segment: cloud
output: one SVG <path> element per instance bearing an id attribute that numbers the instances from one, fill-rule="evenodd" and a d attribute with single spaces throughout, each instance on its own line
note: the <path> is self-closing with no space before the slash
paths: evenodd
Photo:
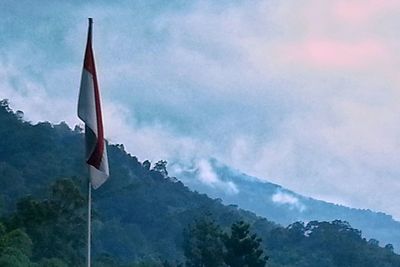
<path id="1" fill-rule="evenodd" d="M 40 4 L 26 10 L 23 2 L 8 1 L 2 10 L 0 34 L 5 37 L 0 40 L 0 97 L 10 98 L 12 106 L 24 110 L 29 120 L 67 121 L 71 125 L 77 122 L 75 113 L 86 30 L 86 18 L 89 13 L 95 18 L 95 51 L 105 111 L 106 135 L 113 142 L 124 143 L 127 150 L 140 158 L 156 160 L 163 158 L 168 160 L 215 157 L 251 175 L 270 180 L 303 194 L 352 206 L 386 211 L 400 218 L 400 209 L 392 203 L 399 203 L 399 182 L 400 118 L 400 80 L 397 72 L 399 68 L 398 3 L 392 0 L 336 0 L 323 3 L 317 0 L 285 1 L 268 0 L 227 2 L 193 1 L 183 3 L 179 1 L 126 1 L 91 3 L 74 2 L 58 4 L 49 1 L 45 9 Z M 204 179 L 214 180 L 210 172 Z"/>
<path id="2" fill-rule="evenodd" d="M 148 159 L 155 161 L 162 159 L 175 160 L 179 159 L 183 162 L 187 162 L 193 158 L 205 156 L 211 150 L 209 146 L 205 141 L 201 143 L 197 140 L 186 136 L 180 136 L 174 133 L 167 127 L 160 124 L 144 125 L 139 125 L 133 114 L 129 110 L 114 103 L 106 103 L 104 107 L 104 120 L 106 127 L 106 136 L 110 142 L 117 143 L 123 143 L 126 149 L 143 160 Z"/>
<path id="3" fill-rule="evenodd" d="M 18 70 L 15 66 L 0 61 L 0 99 L 9 99 L 12 108 L 22 110 L 25 114 L 25 119 L 35 122 L 42 121 L 65 121 L 71 124 L 76 121 L 73 114 L 66 112 L 68 110 L 74 110 L 75 108 L 68 99 L 62 99 L 49 96 L 43 85 L 39 82 L 34 80 L 30 77 L 26 77 L 25 72 Z"/>
<path id="4" fill-rule="evenodd" d="M 207 185 L 213 187 L 217 188 L 229 194 L 235 194 L 239 193 L 239 190 L 233 181 L 224 181 L 220 180 L 218 176 L 213 169 L 212 165 L 210 164 L 208 160 L 206 160 L 202 159 L 197 162 L 197 169 L 198 173 L 197 177 L 202 183 Z"/>
<path id="5" fill-rule="evenodd" d="M 288 60 L 318 68 L 352 68 L 365 68 L 371 65 L 371 64 L 384 63 L 388 57 L 388 49 L 383 42 L 373 40 L 369 40 L 353 43 L 355 42 L 333 40 L 315 39 L 309 39 L 301 43 L 289 45 L 283 49 L 282 53 L 285 54 Z"/>
<path id="6" fill-rule="evenodd" d="M 292 208 L 299 210 L 301 212 L 303 212 L 306 208 L 306 206 L 302 203 L 299 200 L 299 199 L 291 194 L 278 190 L 271 198 L 273 202 L 278 204 L 281 205 L 288 205 Z"/>
<path id="7" fill-rule="evenodd" d="M 360 24 L 364 24 L 368 23 L 372 20 L 376 19 L 380 16 L 385 16 L 389 13 L 392 13 L 393 9 L 398 8 L 400 5 L 398 1 L 392 0 L 371 0 L 363 1 L 359 0 L 347 1 L 342 0 L 340 1 L 336 1 L 333 5 L 333 12 L 338 18 L 343 20 L 347 23 Z"/>

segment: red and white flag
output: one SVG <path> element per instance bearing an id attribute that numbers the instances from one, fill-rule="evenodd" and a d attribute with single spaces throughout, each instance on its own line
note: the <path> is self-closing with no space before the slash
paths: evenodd
<path id="1" fill-rule="evenodd" d="M 86 157 L 87 163 L 89 165 L 90 179 L 93 188 L 97 189 L 106 181 L 109 176 L 109 170 L 106 146 L 104 135 L 101 106 L 100 94 L 96 72 L 92 43 L 92 21 L 90 18 L 89 23 L 88 38 L 86 48 L 79 95 L 78 108 L 78 116 L 85 124 Z"/>

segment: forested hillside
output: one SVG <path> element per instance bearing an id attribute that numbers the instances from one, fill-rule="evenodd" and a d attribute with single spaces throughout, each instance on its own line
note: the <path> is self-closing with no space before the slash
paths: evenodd
<path id="1" fill-rule="evenodd" d="M 202 174 L 197 166 L 185 166 L 183 164 L 176 169 L 180 170 L 179 176 L 183 183 L 192 189 L 204 193 L 213 198 L 221 198 L 225 204 L 235 204 L 242 208 L 253 212 L 259 215 L 285 226 L 297 221 L 330 221 L 340 219 L 348 222 L 355 228 L 362 230 L 363 236 L 368 239 L 377 239 L 383 244 L 389 243 L 393 244 L 396 252 L 400 253 L 400 222 L 395 220 L 392 216 L 381 212 L 376 212 L 369 210 L 352 208 L 322 201 L 300 195 L 279 185 L 268 182 L 263 179 L 249 176 L 228 166 L 221 163 L 214 159 L 208 161 L 210 170 L 216 174 L 219 180 L 226 184 L 233 184 L 239 189 L 233 193 L 225 188 L 205 183 L 201 176 Z"/>
<path id="2" fill-rule="evenodd" d="M 324 267 L 353 267 L 400 266 L 400 257 L 394 253 L 391 245 L 382 248 L 373 240 L 363 240 L 360 232 L 343 221 L 296 223 L 285 228 L 234 206 L 225 206 L 219 201 L 189 190 L 184 184 L 169 176 L 164 161 L 153 165 L 146 161 L 142 163 L 133 156 L 124 151 L 123 145 L 108 145 L 111 178 L 93 196 L 94 205 L 93 240 L 95 266 L 182 266 L 214 266 L 210 265 L 191 265 L 193 255 L 189 251 L 198 251 L 195 243 L 186 240 L 202 240 L 202 235 L 196 236 L 192 226 L 208 217 L 212 222 L 215 238 L 207 239 L 210 245 L 206 248 L 213 248 L 234 258 L 239 256 L 228 249 L 234 240 L 234 231 L 241 227 L 255 233 L 254 240 L 262 239 L 260 246 L 268 258 L 266 266 L 281 267 Z M 53 125 L 46 122 L 33 125 L 23 120 L 23 112 L 12 112 L 7 101 L 3 100 L 0 105 L 0 193 L 2 200 L 2 217 L 0 227 L 0 266 L 83 266 L 85 259 L 85 180 L 87 176 L 83 157 L 84 143 L 81 129 L 70 130 L 66 124 Z M 223 257 L 216 266 L 236 266 Z M 209 255 L 218 255 L 212 251 Z"/>

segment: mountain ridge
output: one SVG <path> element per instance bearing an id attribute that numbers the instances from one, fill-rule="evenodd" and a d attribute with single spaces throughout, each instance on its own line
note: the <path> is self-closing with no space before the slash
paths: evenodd
<path id="1" fill-rule="evenodd" d="M 304 196 L 282 186 L 244 173 L 230 167 L 214 159 L 210 159 L 205 164 L 203 160 L 202 165 L 207 164 L 207 172 L 213 173 L 217 176 L 212 179 L 217 179 L 218 183 L 226 184 L 233 183 L 238 192 L 225 191 L 221 186 L 216 186 L 216 182 L 207 183 L 201 173 L 203 167 L 200 163 L 198 166 L 183 167 L 178 165 L 178 172 L 182 178 L 184 183 L 194 190 L 205 193 L 214 198 L 221 198 L 225 204 L 237 205 L 244 209 L 252 211 L 261 216 L 266 217 L 282 225 L 286 226 L 297 221 L 309 222 L 314 220 L 323 221 L 331 221 L 337 219 L 348 221 L 353 226 L 363 231 L 364 236 L 368 238 L 377 239 L 384 243 L 392 243 L 395 247 L 396 251 L 400 251 L 400 222 L 395 220 L 392 216 L 383 212 L 379 212 L 368 209 L 363 209 L 353 208 Z"/>

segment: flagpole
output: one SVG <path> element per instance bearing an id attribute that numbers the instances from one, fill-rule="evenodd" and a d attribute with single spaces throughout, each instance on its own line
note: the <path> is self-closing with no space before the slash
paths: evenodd
<path id="1" fill-rule="evenodd" d="M 88 222 L 87 227 L 88 225 L 87 242 L 87 261 L 88 267 L 91 267 L 91 183 L 89 178 L 88 187 Z"/>
<path id="2" fill-rule="evenodd" d="M 87 225 L 88 229 L 87 238 L 87 267 L 91 267 L 91 216 L 92 196 L 91 198 L 92 190 L 91 180 L 89 177 L 88 181 L 88 221 Z M 90 40 L 90 44 L 92 41 L 92 30 L 93 20 L 92 18 L 88 18 L 89 25 L 88 34 L 88 43 Z M 90 177 L 90 168 L 89 170 L 89 175 Z"/>
<path id="3" fill-rule="evenodd" d="M 89 168 L 88 172 L 89 176 L 88 182 L 87 209 L 87 267 L 91 267 L 91 240 L 92 188 L 97 189 L 109 178 L 109 171 L 106 144 L 104 136 L 100 98 L 100 94 L 98 85 L 94 58 L 92 46 L 92 31 L 93 19 L 89 18 L 89 23 L 88 36 L 84 59 L 78 105 L 78 116 L 85 124 L 86 162 Z"/>

